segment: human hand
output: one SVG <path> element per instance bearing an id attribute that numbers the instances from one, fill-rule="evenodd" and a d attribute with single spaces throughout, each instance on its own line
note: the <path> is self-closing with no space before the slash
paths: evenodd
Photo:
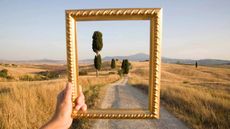
<path id="1" fill-rule="evenodd" d="M 71 101 L 72 95 L 71 96 L 72 90 L 72 84 L 70 83 L 68 83 L 65 89 L 61 92 L 59 94 L 57 98 L 57 102 L 56 109 L 55 113 L 53 117 L 47 124 L 42 127 L 42 129 L 49 129 L 53 128 L 58 129 L 66 129 L 70 127 L 72 123 L 73 119 L 71 118 L 72 108 L 72 99 Z M 85 111 L 87 110 L 87 106 L 85 103 L 85 98 L 83 93 L 82 90 L 81 85 L 80 88 L 79 96 L 76 100 L 76 105 L 74 109 L 78 111 L 80 110 Z"/>

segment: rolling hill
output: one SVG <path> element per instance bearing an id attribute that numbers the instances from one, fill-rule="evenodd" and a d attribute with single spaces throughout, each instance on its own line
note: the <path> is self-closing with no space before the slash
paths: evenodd
<path id="1" fill-rule="evenodd" d="M 198 60 L 186 59 L 179 59 L 164 57 L 162 57 L 162 61 L 163 63 L 176 64 L 195 64 L 196 60 L 197 61 L 199 65 L 230 65 L 230 61 L 229 60 L 211 59 L 202 59 Z M 22 60 L 18 61 L 4 60 L 0 60 L 0 63 L 17 64 L 66 64 L 66 60 L 58 60 L 46 59 L 42 59 L 40 60 Z M 114 58 L 115 59 L 124 60 L 122 59 L 127 59 L 131 61 L 144 61 L 149 60 L 149 55 L 144 53 L 138 53 L 136 54 L 135 54 L 127 56 L 106 56 L 102 59 L 105 61 L 109 61 Z M 82 60 L 79 60 L 79 63 L 84 64 L 93 64 L 93 59 L 86 59 Z"/>

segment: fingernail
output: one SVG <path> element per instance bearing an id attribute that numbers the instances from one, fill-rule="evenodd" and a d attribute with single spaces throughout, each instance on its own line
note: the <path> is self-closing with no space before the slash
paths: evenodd
<path id="1" fill-rule="evenodd" d="M 87 105 L 84 105 L 82 109 L 85 113 L 87 109 Z"/>
<path id="2" fill-rule="evenodd" d="M 77 106 L 74 108 L 78 111 L 80 108 L 80 106 Z"/>

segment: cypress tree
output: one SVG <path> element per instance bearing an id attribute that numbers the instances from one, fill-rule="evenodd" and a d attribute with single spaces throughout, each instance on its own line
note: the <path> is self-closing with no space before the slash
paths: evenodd
<path id="1" fill-rule="evenodd" d="M 98 70 L 102 69 L 101 68 L 101 55 L 99 54 L 100 55 L 95 55 L 94 62 L 94 67 Z"/>
<path id="2" fill-rule="evenodd" d="M 103 47 L 103 43 L 102 34 L 100 31 L 95 31 L 93 34 L 92 38 L 93 38 L 92 48 L 95 53 L 98 54 L 99 54 L 99 51 L 101 51 Z"/>
<path id="3" fill-rule="evenodd" d="M 122 65 L 121 66 L 123 73 L 124 74 L 128 74 L 129 72 L 130 64 L 128 60 L 126 59 L 122 61 Z"/>
<path id="4" fill-rule="evenodd" d="M 116 63 L 114 59 L 112 59 L 111 62 L 111 67 L 112 69 L 116 68 Z"/>
<path id="5" fill-rule="evenodd" d="M 121 69 L 123 70 L 125 66 L 125 61 L 123 59 L 122 62 Z"/>
<path id="6" fill-rule="evenodd" d="M 124 68 L 124 74 L 128 74 L 129 72 L 129 63 L 127 59 L 126 58 L 124 65 L 125 65 Z"/>
<path id="7" fill-rule="evenodd" d="M 101 68 L 102 61 L 101 60 L 101 55 L 98 53 L 102 50 L 103 46 L 103 44 L 102 33 L 100 31 L 96 31 L 93 33 L 92 40 L 93 38 L 92 44 L 92 48 L 93 50 L 96 54 L 94 60 L 94 64 L 96 71 L 96 76 L 98 76 L 98 72 Z"/>

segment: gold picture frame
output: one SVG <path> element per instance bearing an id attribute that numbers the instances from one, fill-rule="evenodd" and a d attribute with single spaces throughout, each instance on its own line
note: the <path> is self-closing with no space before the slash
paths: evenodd
<path id="1" fill-rule="evenodd" d="M 103 119 L 135 119 L 154 118 L 158 119 L 160 112 L 160 89 L 161 67 L 161 55 L 162 25 L 162 8 L 120 8 L 116 9 L 98 9 L 76 10 L 65 10 L 66 16 L 66 35 L 67 57 L 68 81 L 73 84 L 72 93 L 72 97 L 73 105 L 74 107 L 74 102 L 78 95 L 79 88 L 78 83 L 78 54 L 77 41 L 76 22 L 81 21 L 119 20 L 150 20 L 150 57 L 149 92 L 149 105 L 148 109 L 100 109 L 96 110 L 90 109 L 86 112 L 80 112 L 82 111 L 77 112 L 73 110 L 72 115 L 73 118 L 80 118 Z"/>

